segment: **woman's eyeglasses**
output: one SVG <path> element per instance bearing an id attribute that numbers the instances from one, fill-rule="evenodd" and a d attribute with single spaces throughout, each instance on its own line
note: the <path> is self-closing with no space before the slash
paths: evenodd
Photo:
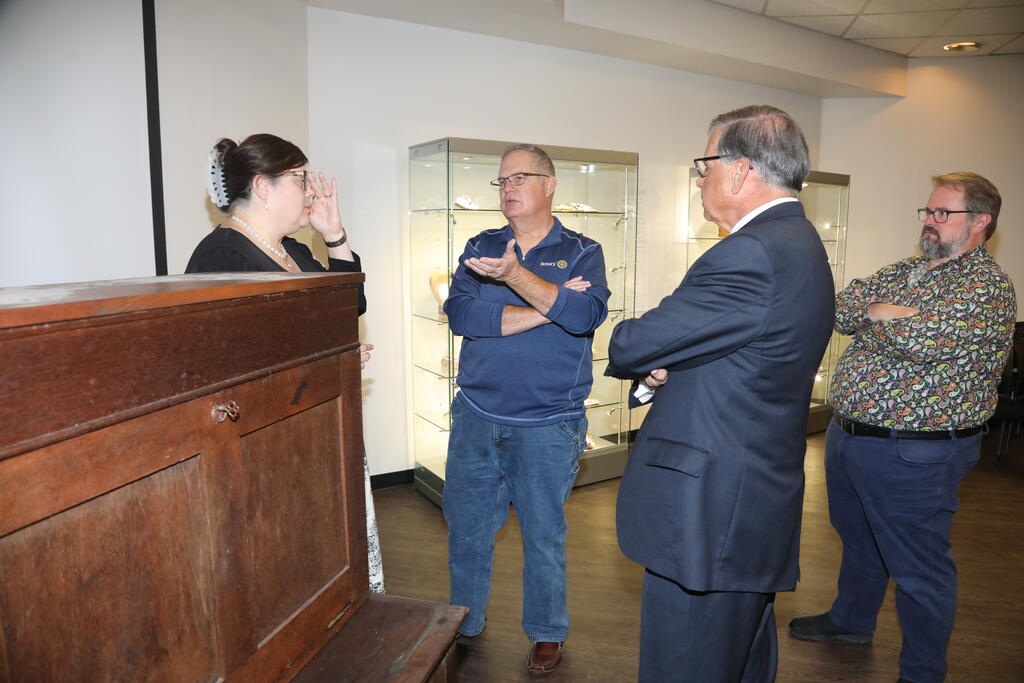
<path id="1" fill-rule="evenodd" d="M 290 175 L 301 179 L 300 185 L 304 193 L 307 189 L 308 185 L 308 179 L 309 171 L 305 170 L 300 171 L 287 171 L 282 175 Z"/>

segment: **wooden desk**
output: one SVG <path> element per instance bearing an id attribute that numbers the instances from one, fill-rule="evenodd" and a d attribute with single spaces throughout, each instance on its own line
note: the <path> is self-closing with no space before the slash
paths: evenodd
<path id="1" fill-rule="evenodd" d="M 368 596 L 356 299 L 361 274 L 256 274 L 196 275 L 0 290 L 0 549 L 0 681 L 271 681 L 291 678 L 360 611 Z"/>

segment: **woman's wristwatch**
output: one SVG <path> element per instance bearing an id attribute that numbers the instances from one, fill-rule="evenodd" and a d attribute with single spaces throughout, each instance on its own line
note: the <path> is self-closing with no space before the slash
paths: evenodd
<path id="1" fill-rule="evenodd" d="M 327 241 L 325 238 L 325 246 L 329 248 L 339 247 L 346 243 L 347 239 L 347 233 L 343 230 L 340 238 L 334 241 Z"/>

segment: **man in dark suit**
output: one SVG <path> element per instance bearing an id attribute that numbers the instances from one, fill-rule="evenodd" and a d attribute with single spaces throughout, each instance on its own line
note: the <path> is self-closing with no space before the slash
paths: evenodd
<path id="1" fill-rule="evenodd" d="M 609 375 L 637 380 L 633 401 L 652 400 L 620 485 L 617 514 L 618 538 L 624 554 L 644 566 L 640 667 L 640 681 L 760 682 L 774 680 L 777 648 L 773 601 L 775 591 L 795 589 L 804 478 L 805 428 L 812 384 L 831 333 L 834 293 L 832 276 L 822 242 L 796 199 L 808 170 L 807 146 L 800 129 L 786 112 L 759 104 L 723 114 L 711 121 L 706 156 L 695 159 L 705 216 L 730 233 L 692 265 L 679 287 L 655 308 L 615 327 L 610 344 Z"/>

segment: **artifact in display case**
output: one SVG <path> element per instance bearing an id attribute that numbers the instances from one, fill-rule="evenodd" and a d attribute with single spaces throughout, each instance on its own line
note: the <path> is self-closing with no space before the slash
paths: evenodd
<path id="1" fill-rule="evenodd" d="M 843 174 L 811 171 L 805 180 L 799 199 L 804 207 L 807 218 L 816 228 L 827 252 L 837 292 L 844 284 L 843 275 L 845 256 L 850 176 Z M 697 185 L 697 171 L 691 167 L 689 185 L 687 263 L 688 268 L 723 237 L 718 225 L 705 219 Z M 842 338 L 838 333 L 834 333 L 827 347 L 815 379 L 809 407 L 808 433 L 825 430 L 833 413 L 827 402 L 829 383 L 841 350 Z"/>
<path id="2" fill-rule="evenodd" d="M 413 397 L 413 440 L 416 488 L 440 504 L 450 423 L 449 407 L 457 392 L 458 356 L 463 338 L 451 334 L 443 307 L 451 278 L 467 240 L 484 230 L 504 227 L 508 222 L 499 210 L 498 193 L 489 183 L 497 177 L 502 152 L 514 143 L 460 138 L 446 138 L 410 147 L 410 284 Z M 638 425 L 626 406 L 628 383 L 604 376 L 609 334 L 616 323 L 634 314 L 636 240 L 637 154 L 631 153 L 540 145 L 552 157 L 558 181 L 552 210 L 565 227 L 602 244 L 610 293 L 608 318 L 594 333 L 593 387 L 585 405 L 589 426 L 586 449 L 581 459 L 577 485 L 619 476 L 624 468 L 630 430 Z"/>

